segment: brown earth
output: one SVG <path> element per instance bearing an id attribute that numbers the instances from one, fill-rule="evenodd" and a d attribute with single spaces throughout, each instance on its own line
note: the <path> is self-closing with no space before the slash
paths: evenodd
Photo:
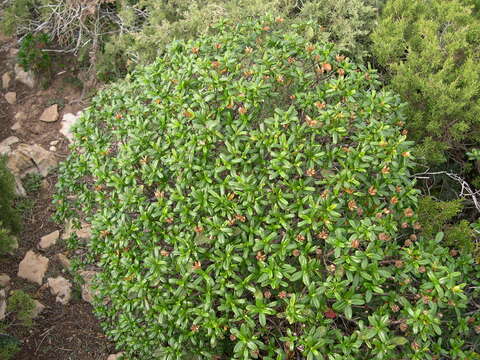
<path id="1" fill-rule="evenodd" d="M 79 286 L 74 283 L 72 275 L 68 273 L 56 259 L 54 255 L 60 252 L 68 253 L 65 243 L 60 240 L 52 247 L 42 251 L 36 249 L 40 237 L 58 229 L 62 232 L 62 227 L 50 220 L 54 210 L 52 198 L 57 177 L 55 172 L 43 180 L 41 189 L 37 193 L 29 194 L 28 199 L 34 206 L 25 214 L 24 226 L 19 236 L 19 247 L 12 256 L 0 258 L 0 273 L 7 273 L 11 278 L 11 289 L 21 289 L 45 305 L 45 309 L 35 321 L 33 327 L 27 328 L 21 325 L 11 316 L 7 316 L 6 322 L 8 326 L 6 331 L 22 341 L 21 350 L 13 359 L 20 360 L 34 359 L 39 360 L 106 360 L 109 354 L 116 353 L 113 344 L 106 339 L 101 330 L 99 323 L 93 314 L 91 305 L 82 300 Z M 78 72 L 72 58 L 63 57 L 56 60 L 51 82 L 42 90 L 42 81 L 39 81 L 35 88 L 31 89 L 12 79 L 8 90 L 0 89 L 0 141 L 15 134 L 23 143 L 38 144 L 48 150 L 52 140 L 59 140 L 55 153 L 60 161 L 67 155 L 67 139 L 58 132 L 61 126 L 60 121 L 64 113 L 75 113 L 86 106 L 87 102 L 81 100 L 82 89 L 78 77 Z M 45 278 L 62 275 L 74 284 L 72 301 L 66 306 L 55 302 L 55 297 L 51 295 L 48 289 L 44 290 L 36 284 L 30 283 L 17 277 L 18 265 L 27 251 L 32 249 L 51 259 Z M 12 69 L 15 58 L 15 40 L 0 43 L 0 76 L 7 70 Z M 46 123 L 38 120 L 43 110 L 53 104 L 59 104 L 59 120 L 52 123 Z M 14 116 L 21 111 L 26 114 L 26 120 L 22 121 L 22 128 L 18 131 L 14 131 L 9 128 L 15 123 Z M 17 103 L 9 106 L 3 95 L 8 91 L 14 91 L 17 95 Z"/>

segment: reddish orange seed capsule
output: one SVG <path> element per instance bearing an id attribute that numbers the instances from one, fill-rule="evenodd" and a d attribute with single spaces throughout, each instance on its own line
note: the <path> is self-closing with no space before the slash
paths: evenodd
<path id="1" fill-rule="evenodd" d="M 333 69 L 332 68 L 331 64 L 327 63 L 323 63 L 322 65 L 322 69 L 327 72 L 329 72 Z"/>
<path id="2" fill-rule="evenodd" d="M 407 217 L 412 217 L 414 214 L 413 210 L 410 208 L 408 208 L 404 210 L 404 215 Z"/>

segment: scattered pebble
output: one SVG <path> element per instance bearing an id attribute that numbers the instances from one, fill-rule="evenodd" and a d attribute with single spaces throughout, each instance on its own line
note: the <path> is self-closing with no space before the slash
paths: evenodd
<path id="1" fill-rule="evenodd" d="M 9 88 L 11 81 L 11 76 L 9 72 L 7 72 L 2 75 L 2 87 L 5 89 Z"/>
<path id="2" fill-rule="evenodd" d="M 46 249 L 56 244 L 57 240 L 59 239 L 60 233 L 57 229 L 56 231 L 42 237 L 39 243 L 39 247 L 42 249 Z"/>
<path id="3" fill-rule="evenodd" d="M 55 104 L 49 107 L 44 110 L 40 117 L 40 120 L 44 122 L 55 122 L 58 118 L 58 106 L 59 105 Z"/>
<path id="4" fill-rule="evenodd" d="M 44 305 L 37 300 L 34 300 L 35 307 L 34 308 L 32 311 L 32 317 L 33 319 L 37 318 L 40 314 L 45 308 L 45 305 Z"/>
<path id="5" fill-rule="evenodd" d="M 0 287 L 4 288 L 9 286 L 10 282 L 11 279 L 9 275 L 5 274 L 0 274 Z"/>
<path id="6" fill-rule="evenodd" d="M 6 294 L 5 289 L 1 289 L 3 290 L 0 290 L 0 320 L 4 320 L 5 319 L 6 311 L 6 305 L 7 307 L 6 300 Z"/>
<path id="7" fill-rule="evenodd" d="M 6 93 L 4 97 L 5 97 L 6 101 L 11 105 L 15 104 L 16 102 L 16 93 L 14 92 L 10 92 Z"/>
<path id="8" fill-rule="evenodd" d="M 71 289 L 72 285 L 68 280 L 61 276 L 54 278 L 48 278 L 47 283 L 50 290 L 51 294 L 56 296 L 56 301 L 64 305 L 68 304 L 71 298 Z"/>
<path id="9" fill-rule="evenodd" d="M 65 269 L 69 270 L 71 266 L 71 263 L 67 256 L 62 253 L 60 253 L 56 255 L 57 258 L 60 263 Z"/>

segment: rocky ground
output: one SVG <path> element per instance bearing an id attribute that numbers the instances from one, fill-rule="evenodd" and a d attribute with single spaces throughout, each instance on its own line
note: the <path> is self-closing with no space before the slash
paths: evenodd
<path id="1" fill-rule="evenodd" d="M 69 258 L 73 255 L 66 249 L 65 240 L 71 230 L 52 222 L 51 217 L 54 211 L 51 201 L 56 180 L 56 167 L 67 155 L 71 126 L 86 103 L 81 97 L 85 92 L 78 78 L 78 71 L 67 58 L 62 58 L 62 63 L 56 63 L 52 78 L 48 83 L 16 65 L 17 43 L 13 40 L 0 35 L 0 153 L 8 156 L 8 166 L 15 175 L 17 192 L 32 207 L 26 211 L 24 228 L 18 238 L 18 248 L 9 256 L 0 259 L 0 319 L 6 323 L 8 333 L 22 340 L 22 350 L 14 359 L 95 360 L 116 360 L 115 347 L 103 335 L 98 322 L 93 315 L 90 303 L 92 296 L 89 284 L 94 273 L 87 271 L 76 275 L 71 272 Z M 27 328 L 15 322 L 15 318 L 5 310 L 5 302 L 15 289 L 21 289 L 34 297 L 36 306 L 34 326 Z M 33 194 L 24 183 L 29 174 L 40 174 L 42 187 Z M 89 227 L 86 225 L 76 233 L 87 242 L 89 237 Z M 81 278 L 82 282 L 76 282 L 73 278 Z"/>

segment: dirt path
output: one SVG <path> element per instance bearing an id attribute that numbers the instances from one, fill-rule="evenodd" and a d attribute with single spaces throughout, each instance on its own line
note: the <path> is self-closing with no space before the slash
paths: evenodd
<path id="1" fill-rule="evenodd" d="M 66 257 L 70 256 L 63 241 L 59 239 L 56 244 L 46 249 L 39 249 L 38 244 L 41 237 L 57 230 L 64 230 L 50 220 L 54 210 L 51 202 L 57 175 L 54 170 L 50 175 L 43 178 L 40 190 L 26 195 L 31 208 L 26 214 L 24 228 L 19 237 L 19 247 L 12 256 L 0 258 L 0 272 L 10 275 L 10 290 L 21 289 L 43 304 L 45 308 L 36 319 L 32 328 L 26 328 L 18 324 L 7 314 L 8 333 L 22 340 L 22 351 L 14 358 L 20 360 L 32 359 L 41 360 L 106 360 L 109 354 L 114 353 L 114 347 L 103 335 L 98 322 L 93 315 L 91 305 L 82 299 L 80 287 L 74 283 L 70 273 L 60 262 L 56 254 L 63 253 Z M 76 112 L 84 107 L 87 103 L 80 101 L 81 87 L 77 77 L 77 71 L 67 58 L 62 59 L 63 63 L 56 64 L 55 75 L 50 85 L 43 89 L 41 80 L 32 89 L 15 79 L 14 63 L 16 43 L 12 40 L 2 42 L 0 38 L 0 77 L 8 72 L 11 80 L 5 89 L 0 80 L 0 142 L 12 136 L 18 137 L 18 142 L 12 149 L 19 144 L 38 145 L 51 152 L 58 162 L 64 159 L 67 153 L 68 140 L 59 132 L 63 114 Z M 72 297 L 67 305 L 60 304 L 46 287 L 23 279 L 17 276 L 19 264 L 30 249 L 49 259 L 48 269 L 43 278 L 43 284 L 51 277 L 62 276 L 72 283 Z M 58 104 L 58 120 L 51 123 L 38 120 L 45 109 L 54 104 Z M 12 104 L 8 103 L 5 94 L 10 92 L 16 94 L 16 102 Z M 17 123 L 15 130 L 10 128 Z"/>

